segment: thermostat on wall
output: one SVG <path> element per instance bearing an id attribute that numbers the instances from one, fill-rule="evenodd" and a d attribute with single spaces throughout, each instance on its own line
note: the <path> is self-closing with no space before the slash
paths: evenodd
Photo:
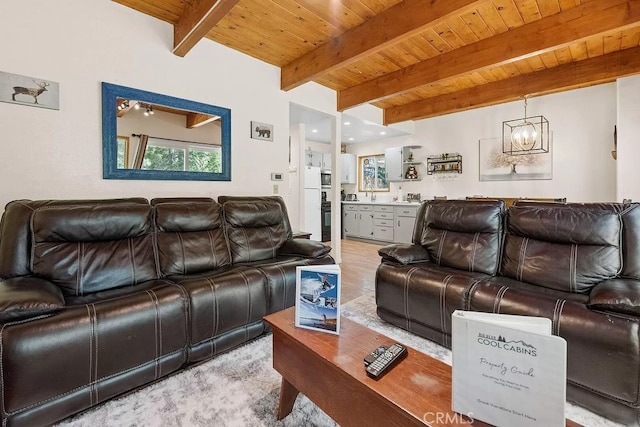
<path id="1" fill-rule="evenodd" d="M 271 180 L 274 181 L 282 181 L 283 179 L 283 174 L 281 173 L 271 173 Z"/>

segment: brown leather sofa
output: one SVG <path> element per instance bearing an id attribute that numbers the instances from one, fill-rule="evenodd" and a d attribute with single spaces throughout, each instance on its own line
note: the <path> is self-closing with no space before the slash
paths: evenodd
<path id="1" fill-rule="evenodd" d="M 284 201 L 278 197 L 220 197 L 219 202 L 207 198 L 145 199 L 94 200 L 16 201 L 7 204 L 0 225 L 0 369 L 2 425 L 8 426 L 46 425 L 233 348 L 266 332 L 263 315 L 294 305 L 296 266 L 333 263 L 328 245 L 308 240 L 293 238 Z"/>
<path id="2" fill-rule="evenodd" d="M 391 245 L 378 250 L 383 259 L 376 272 L 376 299 L 378 316 L 387 321 L 447 347 L 451 346 L 451 314 L 455 309 L 546 317 L 552 320 L 554 334 L 561 336 L 567 340 L 567 399 L 618 422 L 637 425 L 639 421 L 640 393 L 640 205 L 607 203 L 576 204 L 519 202 L 506 210 L 502 201 L 451 201 L 425 201 L 418 212 L 412 245 Z"/>

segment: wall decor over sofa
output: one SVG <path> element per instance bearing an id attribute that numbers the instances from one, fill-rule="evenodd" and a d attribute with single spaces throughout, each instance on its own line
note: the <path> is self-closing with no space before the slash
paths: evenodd
<path id="1" fill-rule="evenodd" d="M 231 181 L 231 109 L 107 83 L 102 83 L 103 177 L 107 179 Z M 135 157 L 130 156 L 126 162 L 118 159 L 122 156 L 118 141 L 118 136 L 135 137 L 130 140 L 130 144 L 135 142 L 135 147 L 130 146 L 129 153 Z M 205 140 L 195 138 L 195 133 L 200 133 L 206 127 Z M 148 116 L 136 122 L 130 120 L 133 115 L 141 117 Z M 154 118 L 162 115 L 162 120 L 158 121 Z M 153 159 L 145 155 L 153 153 Z"/>
<path id="2" fill-rule="evenodd" d="M 387 321 L 447 347 L 451 347 L 451 316 L 454 310 L 463 310 L 544 317 L 552 319 L 552 334 L 563 337 L 567 343 L 567 399 L 604 416 L 623 423 L 637 425 L 640 413 L 640 274 L 640 204 L 517 202 L 507 210 L 502 200 L 436 200 L 423 203 L 417 215 L 412 245 L 392 245 L 379 249 L 383 259 L 376 273 L 376 300 L 378 316 Z"/>
<path id="3" fill-rule="evenodd" d="M 503 152 L 503 142 L 502 138 L 479 139 L 479 181 L 510 181 L 533 180 L 549 180 L 553 178 L 552 135 L 549 142 L 549 152 L 545 152 L 532 154 L 520 154 L 514 155 Z"/>
<path id="4" fill-rule="evenodd" d="M 44 426 L 221 353 L 257 337 L 266 331 L 262 316 L 294 305 L 296 266 L 334 263 L 325 244 L 305 239 L 293 239 L 284 200 L 276 196 L 258 197 L 219 196 L 218 202 L 207 198 L 142 199 L 92 200 L 16 200 L 7 205 L 0 224 L 0 333 L 3 425 L 24 426 Z"/>

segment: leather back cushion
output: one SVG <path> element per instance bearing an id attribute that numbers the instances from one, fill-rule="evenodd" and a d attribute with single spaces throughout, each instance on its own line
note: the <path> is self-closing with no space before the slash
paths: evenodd
<path id="1" fill-rule="evenodd" d="M 498 269 L 502 239 L 504 208 L 504 201 L 495 201 L 436 200 L 427 202 L 422 221 L 420 243 L 429 253 L 432 260 L 439 265 L 455 268 L 467 271 L 495 274 Z"/>
<path id="2" fill-rule="evenodd" d="M 623 224 L 623 268 L 620 274 L 622 277 L 636 279 L 640 280 L 640 203 L 633 203 L 626 205 L 615 205 L 621 208 L 620 212 Z"/>
<path id="3" fill-rule="evenodd" d="M 224 232 L 221 206 L 212 200 L 183 200 L 175 199 L 162 202 L 153 201 L 156 225 L 158 232 L 157 236 L 159 265 L 162 274 L 167 276 L 192 274 L 215 269 L 230 264 L 231 260 L 227 243 Z"/>
<path id="4" fill-rule="evenodd" d="M 285 233 L 287 239 L 292 239 L 292 230 L 289 219 L 288 214 L 287 208 L 283 198 L 280 196 L 218 196 L 218 203 L 223 204 L 229 201 L 259 202 L 276 202 L 280 205 L 282 212 L 283 218 L 283 222 Z"/>
<path id="5" fill-rule="evenodd" d="M 121 204 L 132 204 L 148 205 L 148 201 L 143 198 L 128 198 L 124 199 L 86 200 L 16 200 L 7 204 L 0 223 L 0 278 L 5 278 L 31 275 L 31 246 L 30 223 L 33 212 L 37 209 L 44 206 L 67 206 L 84 205 L 91 206 Z"/>
<path id="6" fill-rule="evenodd" d="M 517 206 L 510 208 L 507 214 L 507 229 L 502 266 L 502 275 L 518 280 L 565 292 L 588 293 L 592 287 L 603 280 L 615 277 L 621 269 L 622 263 L 621 239 L 622 233 L 622 224 L 620 215 L 611 210 L 597 209 L 576 205 L 570 209 L 563 207 L 549 207 Z"/>
<path id="7" fill-rule="evenodd" d="M 282 209 L 279 203 L 272 201 L 243 202 L 239 201 L 226 201 L 223 206 L 225 224 L 233 263 L 256 261 L 275 258 L 278 250 L 286 240 L 286 235 Z"/>
<path id="8" fill-rule="evenodd" d="M 81 295 L 128 285 L 133 285 L 149 280 L 157 278 L 153 249 L 150 219 L 150 209 L 149 205 L 133 204 L 117 204 L 109 205 L 56 206 L 47 206 L 36 209 L 31 218 L 32 253 L 31 258 L 31 268 L 34 274 L 52 281 L 60 287 L 65 295 Z"/>

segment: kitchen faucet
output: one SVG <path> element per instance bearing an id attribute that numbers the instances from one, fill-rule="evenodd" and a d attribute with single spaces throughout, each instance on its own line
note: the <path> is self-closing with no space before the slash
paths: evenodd
<path id="1" fill-rule="evenodd" d="M 365 197 L 367 197 L 369 192 L 371 193 L 370 196 L 370 201 L 372 202 L 376 200 L 376 196 L 373 190 L 373 185 L 369 182 L 367 185 L 365 193 Z"/>

